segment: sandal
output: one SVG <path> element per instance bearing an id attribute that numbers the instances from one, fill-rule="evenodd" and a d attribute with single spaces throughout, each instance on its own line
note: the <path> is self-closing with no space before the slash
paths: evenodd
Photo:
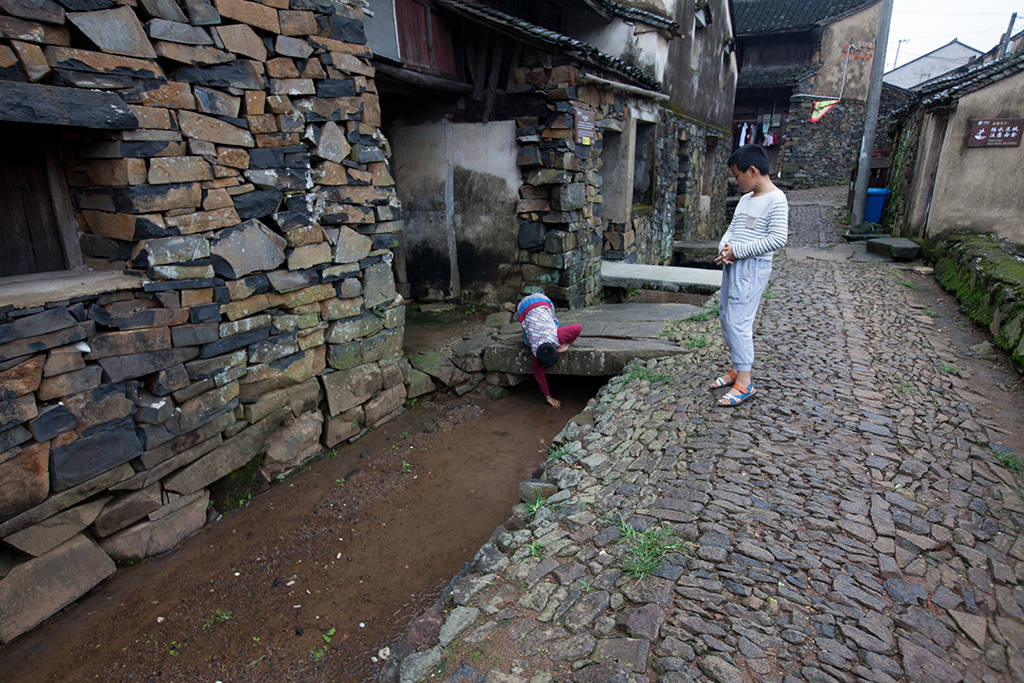
<path id="1" fill-rule="evenodd" d="M 736 380 L 737 375 L 736 370 L 732 369 L 720 377 L 716 378 L 710 385 L 710 389 L 713 390 L 733 385 Z"/>
<path id="2" fill-rule="evenodd" d="M 739 394 L 725 394 L 718 401 L 717 405 L 724 407 L 730 407 L 737 406 L 753 396 L 757 392 L 752 381 L 748 386 L 744 387 L 736 382 L 732 388 L 738 390 Z"/>

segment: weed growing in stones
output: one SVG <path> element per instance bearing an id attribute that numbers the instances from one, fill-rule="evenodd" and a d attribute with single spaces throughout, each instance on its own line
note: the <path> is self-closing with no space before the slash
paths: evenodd
<path id="1" fill-rule="evenodd" d="M 703 348 L 707 346 L 708 342 L 706 336 L 703 334 L 698 334 L 694 338 L 687 341 L 687 348 L 690 349 L 699 348 Z"/>
<path id="2" fill-rule="evenodd" d="M 908 394 L 912 394 L 916 393 L 916 390 L 911 383 L 907 382 L 903 382 L 896 385 L 895 389 L 901 393 Z"/>
<path id="3" fill-rule="evenodd" d="M 927 316 L 932 318 L 936 318 L 940 317 L 940 314 L 931 310 L 927 310 L 923 312 Z"/>
<path id="4" fill-rule="evenodd" d="M 940 361 L 939 368 L 944 372 L 950 374 L 954 374 L 958 376 L 962 376 L 962 371 L 956 367 Z"/>
<path id="5" fill-rule="evenodd" d="M 993 451 L 997 460 L 1003 467 L 1016 473 L 1024 473 L 1024 463 L 1019 456 L 1014 453 L 1002 450 L 994 449 Z"/>
<path id="6" fill-rule="evenodd" d="M 401 465 L 400 473 L 405 474 L 410 474 L 413 472 L 412 467 L 410 463 L 403 459 Z"/>
<path id="7" fill-rule="evenodd" d="M 206 631 L 215 624 L 219 623 L 223 623 L 232 619 L 232 612 L 219 608 L 214 613 L 214 614 L 207 618 L 202 625 L 201 630 Z"/>
<path id="8" fill-rule="evenodd" d="M 896 280 L 895 282 L 899 285 L 908 288 L 912 289 L 914 288 L 913 284 L 905 280 Z"/>
<path id="9" fill-rule="evenodd" d="M 704 322 L 710 320 L 710 319 L 719 317 L 720 313 L 720 304 L 716 302 L 700 313 L 696 314 L 685 319 L 686 322 Z"/>
<path id="10" fill-rule="evenodd" d="M 672 377 L 663 373 L 654 373 L 645 366 L 640 366 L 630 370 L 626 377 L 627 382 L 635 380 L 644 380 L 653 383 L 666 383 L 670 381 Z"/>
<path id="11" fill-rule="evenodd" d="M 168 646 L 168 654 L 172 656 L 176 656 L 181 651 L 182 645 L 175 640 L 172 640 Z"/>
<path id="12" fill-rule="evenodd" d="M 577 581 L 579 584 L 581 589 L 585 594 L 591 592 L 594 588 L 593 584 L 583 579 L 578 579 Z"/>
<path id="13" fill-rule="evenodd" d="M 319 661 L 326 654 L 327 648 L 333 637 L 336 632 L 336 628 L 332 626 L 329 630 L 321 634 L 323 642 L 322 644 L 310 649 L 310 655 L 314 661 Z"/>
<path id="14" fill-rule="evenodd" d="M 527 504 L 527 511 L 531 519 L 535 516 L 540 509 L 546 507 L 550 507 L 547 502 L 542 496 L 538 494 L 535 500 L 531 503 Z"/>
<path id="15" fill-rule="evenodd" d="M 638 579 L 642 580 L 658 569 L 664 557 L 671 552 L 683 551 L 687 549 L 687 544 L 672 542 L 668 540 L 674 535 L 672 531 L 652 526 L 642 532 L 637 530 L 628 524 L 621 517 L 617 525 L 620 532 L 620 539 L 626 543 L 626 555 L 623 559 L 623 571 Z"/>
<path id="16" fill-rule="evenodd" d="M 336 458 L 338 454 L 338 450 L 337 447 L 334 447 L 325 452 L 325 457 L 330 458 Z"/>
<path id="17" fill-rule="evenodd" d="M 542 558 L 546 555 L 546 546 L 538 541 L 536 541 L 531 543 L 526 546 L 529 552 L 529 555 L 533 557 Z"/>
<path id="18" fill-rule="evenodd" d="M 568 454 L 568 449 L 566 445 L 556 447 L 552 446 L 548 451 L 548 461 L 559 461 L 564 459 Z"/>
<path id="19" fill-rule="evenodd" d="M 771 300 L 773 298 L 774 294 L 773 290 L 769 287 L 765 290 L 763 297 L 765 301 Z"/>

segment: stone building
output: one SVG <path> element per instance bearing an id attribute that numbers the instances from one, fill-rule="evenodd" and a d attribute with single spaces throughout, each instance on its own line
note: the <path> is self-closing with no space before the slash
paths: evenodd
<path id="1" fill-rule="evenodd" d="M 849 183 L 857 163 L 864 126 L 865 105 L 881 10 L 880 0 L 831 0 L 827 2 L 806 2 L 799 0 L 735 0 L 734 7 L 740 64 L 733 123 L 734 147 L 746 131 L 744 141 L 765 144 L 779 179 L 795 188 Z M 815 103 L 839 100 L 824 116 L 812 121 Z"/>
<path id="2" fill-rule="evenodd" d="M 394 150 L 393 171 L 404 210 L 405 225 L 396 257 L 399 290 L 420 301 L 463 297 L 480 301 L 514 300 L 526 292 L 544 291 L 560 305 L 578 307 L 600 300 L 602 258 L 659 264 L 671 261 L 673 239 L 715 238 L 724 228 L 723 206 L 735 67 L 729 3 L 658 0 L 653 2 L 472 0 L 369 0 L 373 16 L 366 24 L 377 74 L 384 130 Z"/>
<path id="3" fill-rule="evenodd" d="M 889 184 L 892 194 L 882 219 L 902 234 L 911 236 L 934 237 L 950 232 L 987 232 L 1024 246 L 1024 216 L 1019 178 L 1024 174 L 1024 160 L 1020 147 L 1024 124 L 1020 107 L 1024 99 L 1024 31 L 965 66 L 915 88 L 916 99 L 902 110 L 893 169 Z"/>
<path id="4" fill-rule="evenodd" d="M 392 251 L 401 222 L 360 8 L 335 0 L 139 0 L 0 0 L 0 208 L 0 279 L 0 641 L 9 641 L 84 593 L 125 562 L 166 551 L 206 522 L 210 485 L 246 464 L 256 464 L 268 480 L 283 474 L 332 445 L 385 421 L 403 409 L 408 373 L 402 359 L 404 309 L 393 280 Z"/>

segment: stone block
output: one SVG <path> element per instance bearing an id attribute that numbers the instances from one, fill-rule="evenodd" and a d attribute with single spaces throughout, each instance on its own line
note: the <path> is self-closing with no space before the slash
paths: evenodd
<path id="1" fill-rule="evenodd" d="M 34 418 L 28 422 L 28 427 L 36 441 L 41 442 L 48 441 L 66 432 L 73 430 L 78 426 L 78 422 L 74 416 L 62 402 L 44 409 Z"/>
<path id="2" fill-rule="evenodd" d="M 313 53 L 313 49 L 307 41 L 295 37 L 283 35 L 278 35 L 275 40 L 274 50 L 277 54 L 298 59 L 307 59 Z"/>
<path id="3" fill-rule="evenodd" d="M 69 21 L 103 52 L 142 58 L 153 58 L 157 56 L 134 11 L 128 7 L 117 8 L 78 13 L 70 11 L 66 16 Z"/>
<path id="4" fill-rule="evenodd" d="M 552 188 L 551 193 L 551 202 L 554 209 L 560 211 L 571 211 L 581 209 L 585 205 L 586 199 L 586 185 L 583 183 L 571 183 L 566 185 L 559 185 Z"/>
<path id="5" fill-rule="evenodd" d="M 63 24 L 65 15 L 62 7 L 52 0 L 4 0 L 0 5 L 6 13 L 20 18 L 34 20 L 56 24 Z"/>
<path id="6" fill-rule="evenodd" d="M 22 426 L 19 425 L 0 431 L 0 461 L 5 459 L 11 454 L 7 451 L 12 451 L 17 446 L 33 438 L 31 433 Z"/>
<path id="7" fill-rule="evenodd" d="M 244 429 L 215 449 L 176 473 L 166 478 L 163 483 L 165 490 L 186 494 L 192 493 L 241 467 L 258 455 L 264 452 L 268 438 L 291 412 L 283 409 Z"/>
<path id="8" fill-rule="evenodd" d="M 235 60 L 229 63 L 206 66 L 195 66 L 181 68 L 173 73 L 176 80 L 218 88 L 235 88 L 244 90 L 253 89 L 265 89 L 266 85 L 262 64 L 251 60 Z"/>
<path id="9" fill-rule="evenodd" d="M 215 0 L 215 6 L 220 15 L 269 32 L 273 34 L 281 33 L 277 8 L 246 0 Z"/>
<path id="10" fill-rule="evenodd" d="M 90 73 L 130 75 L 136 78 L 166 80 L 165 74 L 155 62 L 148 59 L 140 59 L 102 52 L 97 52 L 65 47 L 49 46 L 44 49 L 50 67 L 75 71 L 85 71 Z M 125 105 L 125 110 L 130 112 Z M 134 114 L 130 118 L 135 119 Z"/>
<path id="11" fill-rule="evenodd" d="M 403 406 L 406 398 L 406 390 L 403 383 L 381 392 L 366 403 L 364 407 L 365 423 L 370 426 L 374 426 L 381 420 Z"/>
<path id="12" fill-rule="evenodd" d="M 195 357 L 197 353 L 196 349 L 187 347 L 176 349 L 172 348 L 158 351 L 101 359 L 99 363 L 108 382 L 115 383 L 163 370 L 182 363 Z"/>
<path id="13" fill-rule="evenodd" d="M 83 535 L 78 535 L 44 555 L 15 566 L 0 582 L 0 641 L 6 643 L 29 630 L 83 595 L 115 571 L 114 562 L 94 543 Z"/>
<path id="14" fill-rule="evenodd" d="M 38 388 L 44 373 L 44 367 L 45 360 L 43 356 L 35 356 L 12 367 L 0 372 L 0 396 L 21 396 L 33 392 Z M 4 421 L 0 416 L 0 426 Z M 2 415 L 2 409 L 0 409 L 0 415 Z"/>
<path id="15" fill-rule="evenodd" d="M 463 384 L 470 379 L 470 375 L 461 370 L 452 363 L 444 352 L 428 352 L 424 353 L 411 354 L 409 359 L 414 368 L 421 371 L 442 382 L 445 386 L 450 387 Z"/>
<path id="16" fill-rule="evenodd" d="M 5 459 L 0 464 L 0 520 L 6 520 L 45 500 L 50 490 L 48 468 L 50 449 L 49 443 L 37 443 L 23 449 L 12 457 L 4 454 Z"/>
<path id="17" fill-rule="evenodd" d="M 341 344 L 372 335 L 384 327 L 384 320 L 372 313 L 366 313 L 358 317 L 341 320 L 332 324 L 329 330 L 327 341 L 332 344 Z"/>
<path id="18" fill-rule="evenodd" d="M 98 537 L 105 537 L 135 522 L 161 507 L 162 503 L 161 491 L 159 483 L 154 483 L 144 488 L 104 500 L 105 504 L 92 524 L 92 530 Z"/>
<path id="19" fill-rule="evenodd" d="M 347 298 L 329 299 L 321 302 L 321 319 L 329 321 L 353 317 L 360 314 L 363 309 L 363 298 L 357 296 L 353 298 Z"/>
<path id="20" fill-rule="evenodd" d="M 272 328 L 268 326 L 247 332 L 237 334 L 200 347 L 199 352 L 200 358 L 210 358 L 231 352 L 261 341 L 269 336 Z"/>
<path id="21" fill-rule="evenodd" d="M 90 390 L 99 386 L 102 380 L 103 369 L 97 366 L 91 365 L 78 370 L 46 378 L 41 381 L 36 393 L 39 400 L 45 401 L 60 398 L 67 395 Z"/>
<path id="22" fill-rule="evenodd" d="M 235 381 L 202 394 L 184 402 L 180 406 L 179 426 L 182 432 L 189 432 L 210 421 L 227 410 L 229 406 L 233 408 L 237 403 L 239 392 L 239 383 Z"/>
<path id="23" fill-rule="evenodd" d="M 256 145 L 251 133 L 247 130 L 212 117 L 184 110 L 179 113 L 179 123 L 183 135 L 187 137 L 210 141 L 215 143 L 243 147 L 252 147 Z"/>
<path id="24" fill-rule="evenodd" d="M 169 42 L 155 41 L 154 48 L 160 57 L 191 66 L 200 65 L 210 65 L 225 64 L 234 60 L 236 56 L 231 53 L 215 48 L 207 46 L 192 46 Z"/>
<path id="25" fill-rule="evenodd" d="M 541 251 L 544 247 L 544 227 L 541 223 L 531 222 L 529 223 L 520 223 L 519 227 L 517 244 L 519 248 L 532 252 L 536 252 Z"/>
<path id="26" fill-rule="evenodd" d="M 304 270 L 320 264 L 332 262 L 333 256 L 331 246 L 326 242 L 320 242 L 318 243 L 294 248 L 288 256 L 287 261 L 287 266 L 289 270 Z"/>
<path id="27" fill-rule="evenodd" d="M 0 345 L 26 338 L 42 335 L 75 326 L 77 322 L 66 308 L 54 308 L 38 313 L 18 318 L 11 322 L 0 326 Z M 0 380 L 6 379 L 6 371 L 0 374 Z"/>
<path id="28" fill-rule="evenodd" d="M 141 265 L 152 266 L 204 259 L 210 256 L 209 242 L 206 238 L 199 236 L 176 236 L 170 237 L 142 240 L 137 243 L 133 250 L 133 260 Z"/>
<path id="29" fill-rule="evenodd" d="M 250 57 L 261 62 L 266 61 L 267 55 L 266 48 L 258 35 L 246 24 L 234 24 L 233 25 L 219 26 L 215 29 L 226 49 L 239 54 Z"/>
<path id="30" fill-rule="evenodd" d="M 321 411 L 313 410 L 302 415 L 274 433 L 261 468 L 264 477 L 270 480 L 278 475 L 291 471 L 319 453 L 322 449 L 320 442 L 324 419 Z"/>
<path id="31" fill-rule="evenodd" d="M 150 160 L 149 164 L 148 183 L 153 184 L 179 183 L 212 179 L 212 171 L 209 163 L 200 157 L 192 156 L 190 157 L 157 157 Z"/>
<path id="32" fill-rule="evenodd" d="M 165 396 L 173 392 L 181 389 L 188 385 L 190 380 L 183 364 L 177 364 L 158 371 L 148 378 L 146 384 L 148 390 L 156 396 Z"/>
<path id="33" fill-rule="evenodd" d="M 328 403 L 330 414 L 334 416 L 351 409 L 363 403 L 379 391 L 382 385 L 382 379 L 380 369 L 375 365 L 369 364 L 342 371 L 333 372 L 321 376 Z"/>
<path id="34" fill-rule="evenodd" d="M 79 439 L 68 444 L 56 447 L 51 453 L 50 472 L 53 491 L 61 491 L 86 481 L 140 455 L 143 450 L 133 423 L 129 418 L 99 426 L 87 431 Z"/>
<path id="35" fill-rule="evenodd" d="M 42 79 L 50 73 L 50 67 L 42 50 L 38 45 L 12 40 L 11 44 L 25 73 L 29 78 L 29 80 L 34 82 Z"/>
<path id="36" fill-rule="evenodd" d="M 363 362 L 383 361 L 385 363 L 400 359 L 402 355 L 402 345 L 404 337 L 404 329 L 385 330 L 376 333 L 360 341 Z"/>
<path id="37" fill-rule="evenodd" d="M 355 263 L 364 258 L 369 254 L 372 244 L 372 239 L 344 226 L 339 229 L 334 258 L 335 263 Z"/>
<path id="38" fill-rule="evenodd" d="M 182 23 L 187 21 L 186 17 L 174 0 L 141 0 L 141 4 L 145 7 L 147 13 L 153 17 L 158 17 L 170 21 Z"/>
<path id="39" fill-rule="evenodd" d="M 327 447 L 331 447 L 346 439 L 349 439 L 357 435 L 362 431 L 364 422 L 364 413 L 362 407 L 357 407 L 342 414 L 328 417 L 324 438 L 324 442 Z"/>
<path id="40" fill-rule="evenodd" d="M 160 18 L 154 18 L 148 22 L 146 26 L 151 39 L 160 40 L 192 45 L 210 45 L 214 42 L 207 31 L 199 27 L 179 21 L 171 21 Z"/>
<path id="41" fill-rule="evenodd" d="M 250 363 L 265 363 L 274 361 L 297 353 L 299 349 L 296 333 L 292 332 L 273 336 L 263 341 L 254 344 L 249 347 L 248 354 Z"/>
<path id="42" fill-rule="evenodd" d="M 4 344 L 0 345 L 0 361 L 4 361 L 19 357 L 37 353 L 53 347 L 64 346 L 85 339 L 94 334 L 95 326 L 90 320 L 68 328 L 36 336 L 23 338 Z"/>
<path id="43" fill-rule="evenodd" d="M 172 504 L 176 509 L 171 513 L 152 520 L 143 521 L 101 540 L 100 544 L 105 552 L 117 561 L 138 560 L 169 551 L 204 525 L 206 521 L 206 511 L 209 501 L 209 491 L 203 490 L 188 497 L 186 501 L 176 501 Z M 159 514 L 159 509 L 150 514 Z"/>
<path id="44" fill-rule="evenodd" d="M 414 398 L 434 391 L 436 388 L 430 376 L 426 373 L 412 367 L 408 372 L 408 379 L 407 394 L 408 398 Z"/>
<path id="45" fill-rule="evenodd" d="M 285 260 L 284 248 L 287 242 L 257 220 L 251 219 L 233 228 L 223 231 L 211 245 L 211 255 L 215 257 L 215 268 L 218 273 L 229 279 L 236 279 L 252 272 L 273 270 Z"/>
<path id="46" fill-rule="evenodd" d="M 33 557 L 41 556 L 72 538 L 92 523 L 109 499 L 108 497 L 100 497 L 63 511 L 36 524 L 3 538 L 5 543 Z"/>
<path id="47" fill-rule="evenodd" d="M 334 121 L 328 121 L 321 127 L 319 141 L 313 153 L 315 157 L 323 159 L 340 164 L 348 157 L 351 150 L 351 146 L 346 138 L 344 133 Z"/>
<path id="48" fill-rule="evenodd" d="M 316 20 L 316 16 L 312 11 L 304 10 L 287 10 L 281 9 L 278 14 L 282 34 L 290 36 L 318 34 L 319 30 Z"/>
<path id="49" fill-rule="evenodd" d="M 885 237 L 881 238 L 874 238 L 867 241 L 867 250 L 899 261 L 906 261 L 916 259 L 920 253 L 920 246 L 915 242 L 906 238 L 898 237 Z"/>
<path id="50" fill-rule="evenodd" d="M 95 208 L 85 204 L 90 198 L 83 193 L 91 192 L 98 198 L 106 202 L 106 196 L 110 200 L 114 211 L 136 214 L 143 214 L 181 209 L 193 209 L 201 205 L 202 195 L 202 188 L 196 183 L 181 184 L 143 185 L 84 191 L 78 193 L 84 208 Z"/>
<path id="51" fill-rule="evenodd" d="M 74 416 L 78 423 L 78 429 L 86 430 L 98 425 L 119 420 L 132 414 L 134 410 L 134 403 L 126 396 L 126 388 L 124 384 L 103 384 L 92 390 L 74 394 L 63 397 L 62 402 Z"/>
<path id="52" fill-rule="evenodd" d="M 242 219 L 261 218 L 271 215 L 277 211 L 281 203 L 283 195 L 281 191 L 275 188 L 270 188 L 248 192 L 234 196 L 233 201 L 238 216 Z"/>
<path id="53" fill-rule="evenodd" d="M 89 310 L 89 317 L 97 323 L 106 327 L 115 327 L 122 330 L 157 327 L 169 327 L 182 324 L 188 320 L 189 311 L 178 308 L 144 308 L 149 303 L 139 300 L 122 301 L 103 306 L 92 305 Z"/>
<path id="54" fill-rule="evenodd" d="M 163 327 L 155 327 L 99 334 L 91 338 L 88 342 L 91 350 L 86 356 L 86 360 L 96 360 L 113 356 L 137 354 L 171 348 L 171 337 L 169 328 Z"/>
<path id="55" fill-rule="evenodd" d="M 393 272 L 389 262 L 378 262 L 366 268 L 364 272 L 364 282 L 363 287 L 364 295 L 364 305 L 369 308 L 393 301 L 396 294 Z"/>
<path id="56" fill-rule="evenodd" d="M 218 330 L 218 325 L 215 323 L 205 323 L 197 325 L 182 325 L 171 329 L 172 342 L 175 347 L 202 345 L 216 341 L 219 337 Z"/>
<path id="57" fill-rule="evenodd" d="M 189 16 L 190 23 L 197 26 L 213 25 L 221 23 L 221 17 L 211 3 L 204 0 L 184 0 Z"/>

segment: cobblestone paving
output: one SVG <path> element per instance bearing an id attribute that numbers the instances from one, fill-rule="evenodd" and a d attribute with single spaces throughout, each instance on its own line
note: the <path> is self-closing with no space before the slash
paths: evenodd
<path id="1" fill-rule="evenodd" d="M 679 342 L 694 348 L 690 355 L 629 365 L 556 438 L 542 478 L 521 486 L 523 500 L 546 496 L 545 504 L 521 505 L 455 585 L 444 608 L 415 622 L 409 644 L 396 648 L 389 673 L 401 681 L 549 681 L 997 681 L 1024 680 L 1024 496 L 1010 460 L 999 460 L 991 444 L 1006 440 L 1006 430 L 977 406 L 986 389 L 969 380 L 981 362 L 955 355 L 949 333 L 917 291 L 905 286 L 927 278 L 886 265 L 781 256 L 756 328 L 758 397 L 735 409 L 716 408 L 704 384 L 721 370 L 725 356 L 715 320 L 680 323 Z M 639 539 L 667 552 L 654 573 L 640 580 L 627 570 Z M 821 232 L 796 224 L 794 242 L 817 240 Z"/>

